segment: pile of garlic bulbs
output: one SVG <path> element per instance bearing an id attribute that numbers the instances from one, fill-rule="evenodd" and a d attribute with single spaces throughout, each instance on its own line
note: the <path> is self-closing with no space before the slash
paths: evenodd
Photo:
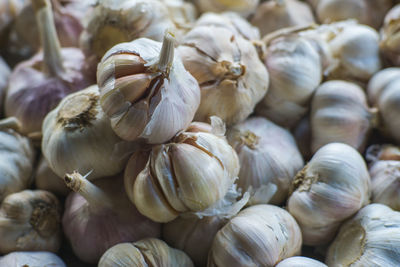
<path id="1" fill-rule="evenodd" d="M 27 266 L 122 267 L 141 266 L 164 267 L 225 267 L 400 266 L 400 3 L 396 0 L 38 0 L 0 0 L 0 266 L 15 267 Z"/>

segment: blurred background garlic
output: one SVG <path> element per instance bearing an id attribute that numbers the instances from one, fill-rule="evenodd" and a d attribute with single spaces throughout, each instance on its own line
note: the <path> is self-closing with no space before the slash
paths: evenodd
<path id="1" fill-rule="evenodd" d="M 239 214 L 234 217 L 219 231 L 214 239 L 209 255 L 207 267 L 244 266 L 273 266 L 283 259 L 300 254 L 302 239 L 300 229 L 294 218 L 285 210 L 279 207 L 271 205 L 255 205 L 242 210 Z"/>
<path id="2" fill-rule="evenodd" d="M 0 120 L 0 203 L 7 195 L 27 189 L 32 184 L 32 175 L 35 156 L 35 152 L 31 142 L 27 137 L 21 135 L 17 132 L 19 123 L 15 118 L 9 118 Z"/>
<path id="3" fill-rule="evenodd" d="M 177 135 L 170 143 L 154 146 L 149 153 L 138 152 L 133 154 L 129 160 L 125 172 L 125 184 L 126 190 L 131 200 L 142 214 L 157 222 L 168 222 L 174 220 L 180 213 L 203 211 L 224 198 L 239 173 L 239 161 L 236 153 L 223 136 L 223 131 L 220 136 L 205 132 L 193 132 L 185 131 Z"/>
<path id="4" fill-rule="evenodd" d="M 329 243 L 333 238 L 337 230 L 342 222 L 354 214 L 361 208 L 369 202 L 370 192 L 370 179 L 366 164 L 361 156 L 355 149 L 348 145 L 341 143 L 330 143 L 320 148 L 314 155 L 308 164 L 296 176 L 293 181 L 292 188 L 292 192 L 287 203 L 288 210 L 296 219 L 301 229 L 303 237 L 304 244 L 309 245 L 319 245 Z"/>
<path id="5" fill-rule="evenodd" d="M 295 26 L 306 26 L 315 23 L 314 16 L 310 7 L 308 4 L 298 0 L 272 0 L 263 2 L 259 5 L 255 13 L 252 17 L 250 21 L 254 25 L 260 30 L 261 36 L 265 35 L 272 32 L 283 28 Z"/>
<path id="6" fill-rule="evenodd" d="M 338 142 L 347 144 L 360 151 L 363 152 L 372 127 L 376 126 L 377 122 L 377 111 L 368 107 L 366 95 L 361 87 L 356 84 L 350 82 L 339 80 L 333 80 L 322 83 L 316 90 L 311 103 L 311 111 L 310 118 L 312 135 L 311 144 L 311 148 L 314 153 L 321 147 L 329 143 Z"/>
<path id="7" fill-rule="evenodd" d="M 328 267 L 328 266 L 321 262 L 314 259 L 309 258 L 301 256 L 295 256 L 286 259 L 278 263 L 275 267 Z"/>
<path id="8" fill-rule="evenodd" d="M 228 222 L 228 219 L 217 216 L 213 216 L 200 218 L 196 216 L 190 216 L 182 217 L 183 216 L 163 225 L 162 234 L 163 240 L 173 247 L 184 251 L 192 260 L 196 267 L 203 267 L 207 266 L 207 257 L 216 233 Z"/>
<path id="9" fill-rule="evenodd" d="M 381 34 L 380 48 L 386 60 L 392 64 L 396 66 L 400 66 L 400 51 L 399 47 L 400 41 L 399 37 L 400 37 L 399 33 L 400 25 L 400 4 L 397 4 L 386 14 L 383 25 L 380 32 Z"/>
<path id="10" fill-rule="evenodd" d="M 148 238 L 132 243 L 121 243 L 114 246 L 107 250 L 101 258 L 97 267 L 120 267 L 143 266 L 172 267 L 172 266 L 193 267 L 194 266 L 190 258 L 183 252 L 168 246 L 164 241 L 154 238 Z"/>
<path id="11" fill-rule="evenodd" d="M 220 117 L 228 126 L 239 122 L 246 118 L 252 113 L 255 106 L 264 96 L 267 91 L 269 84 L 269 77 L 268 72 L 265 67 L 259 59 L 258 54 L 251 42 L 229 30 L 225 27 L 221 27 L 214 25 L 199 25 L 185 35 L 178 49 L 186 69 L 196 78 L 200 86 L 201 92 L 201 102 L 195 116 L 195 120 L 200 121 L 207 121 L 209 117 L 214 115 Z"/>
<path id="12" fill-rule="evenodd" d="M 67 196 L 70 190 L 65 184 L 63 180 L 58 175 L 53 172 L 48 163 L 46 159 L 41 154 L 41 156 L 34 175 L 35 185 L 37 189 L 46 190 L 51 192 L 59 196 Z"/>
<path id="13" fill-rule="evenodd" d="M 367 91 L 369 101 L 372 107 L 376 107 L 380 115 L 382 126 L 378 128 L 382 133 L 389 136 L 394 139 L 397 144 L 400 144 L 400 122 L 399 118 L 400 114 L 400 68 L 387 68 L 376 73 L 370 80 L 368 84 Z"/>
<path id="14" fill-rule="evenodd" d="M 92 172 L 88 178 L 91 180 L 101 177 L 115 175 L 123 170 L 128 158 L 124 157 L 119 158 L 113 155 L 116 145 L 122 141 L 114 132 L 111 127 L 109 119 L 104 113 L 100 106 L 100 93 L 96 84 L 85 89 L 67 96 L 60 102 L 58 106 L 47 115 L 43 123 L 42 151 L 51 168 L 61 179 L 65 174 L 76 170 L 83 173 Z"/>
<path id="15" fill-rule="evenodd" d="M 44 251 L 26 252 L 12 252 L 0 258 L 0 266 L 15 267 L 27 266 L 44 267 L 49 267 L 47 266 L 56 267 L 66 267 L 66 265 L 61 258 L 55 254 L 51 252 Z"/>
<path id="16" fill-rule="evenodd" d="M 19 64 L 14 69 L 10 77 L 8 89 L 5 102 L 5 111 L 7 116 L 16 116 L 21 122 L 21 133 L 26 134 L 41 131 L 42 122 L 47 113 L 56 106 L 63 97 L 72 92 L 82 89 L 90 84 L 90 82 L 84 72 L 84 57 L 81 51 L 76 48 L 65 48 L 61 49 L 56 33 L 50 2 L 49 0 L 31 0 L 35 9 L 35 13 L 43 50 L 30 59 Z"/>
<path id="17" fill-rule="evenodd" d="M 6 197 L 1 204 L 0 209 L 0 238 L 3 242 L 0 242 L 0 253 L 4 254 L 15 251 L 44 251 L 57 252 L 61 244 L 61 207 L 57 198 L 50 192 L 42 190 L 26 190 L 12 194 Z"/>
<path id="18" fill-rule="evenodd" d="M 171 32 L 165 32 L 163 44 L 146 38 L 141 38 L 128 43 L 118 44 L 108 51 L 98 66 L 97 75 L 97 81 L 101 92 L 100 101 L 101 107 L 111 120 L 111 126 L 117 135 L 126 140 L 133 140 L 142 139 L 149 143 L 154 144 L 166 142 L 178 132 L 185 129 L 193 119 L 200 102 L 200 92 L 198 84 L 194 77 L 184 68 L 180 56 L 174 54 L 174 44 L 175 40 Z"/>
<path id="19" fill-rule="evenodd" d="M 4 103 L 4 99 L 6 92 L 7 87 L 8 85 L 8 81 L 10 74 L 11 71 L 9 67 L 0 55 L 0 117 L 2 117 L 3 113 Z"/>
<path id="20" fill-rule="evenodd" d="M 340 230 L 335 239 L 329 248 L 326 260 L 327 266 L 341 266 L 345 267 L 352 266 L 400 266 L 400 252 L 398 248 L 400 240 L 400 213 L 391 209 L 385 205 L 379 204 L 370 204 L 359 211 L 356 215 L 341 226 Z"/>
<path id="21" fill-rule="evenodd" d="M 97 263 L 100 258 L 106 250 L 115 245 L 122 242 L 135 241 L 149 237 L 159 237 L 161 229 L 160 225 L 147 219 L 138 212 L 129 200 L 124 190 L 122 175 L 100 179 L 92 183 L 75 171 L 73 174 L 67 174 L 64 178 L 66 185 L 74 191 L 67 197 L 62 222 L 64 233 L 70 243 L 75 254 L 83 261 L 87 263 Z"/>
<path id="22" fill-rule="evenodd" d="M 252 13 L 254 13 L 260 1 L 261 0 L 194 0 L 198 7 L 201 12 L 217 12 L 232 11 L 238 13 L 244 17 L 248 16 Z"/>
<path id="23" fill-rule="evenodd" d="M 239 180 L 236 182 L 243 192 L 247 191 L 251 187 L 254 192 L 261 191 L 258 196 L 262 198 L 257 199 L 257 194 L 250 202 L 253 204 L 268 204 L 266 203 L 280 204 L 286 200 L 289 190 L 290 185 L 295 174 L 304 167 L 304 162 L 293 137 L 289 131 L 280 127 L 264 118 L 260 117 L 252 117 L 241 123 L 235 125 L 228 130 L 227 137 L 229 142 L 236 151 L 238 155 L 240 164 Z M 270 187 L 274 188 L 272 194 L 268 196 L 267 192 Z"/>

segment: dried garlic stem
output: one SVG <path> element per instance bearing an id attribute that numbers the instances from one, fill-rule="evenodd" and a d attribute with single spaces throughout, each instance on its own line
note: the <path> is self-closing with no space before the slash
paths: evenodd
<path id="1" fill-rule="evenodd" d="M 43 48 L 44 58 L 43 72 L 53 76 L 62 76 L 65 71 L 62 60 L 61 49 L 56 30 L 50 1 L 48 0 L 31 0 L 33 7 L 35 11 L 36 20 L 39 30 L 40 37 L 42 48 Z"/>
<path id="2" fill-rule="evenodd" d="M 174 49 L 175 39 L 174 35 L 170 31 L 166 31 L 165 33 L 161 50 L 158 64 L 158 68 L 161 72 L 166 73 L 168 73 L 173 61 L 174 55 Z"/>
<path id="3" fill-rule="evenodd" d="M 15 117 L 10 117 L 0 120 L 0 130 L 8 129 L 12 129 L 18 132 L 21 128 L 21 124 L 19 120 Z"/>

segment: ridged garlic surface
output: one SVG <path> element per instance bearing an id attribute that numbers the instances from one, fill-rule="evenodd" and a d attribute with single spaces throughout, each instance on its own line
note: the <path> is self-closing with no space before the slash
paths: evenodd
<path id="1" fill-rule="evenodd" d="M 195 120 L 202 121 L 207 121 L 209 117 L 214 115 L 220 117 L 228 126 L 246 119 L 252 113 L 255 106 L 264 96 L 268 89 L 269 83 L 269 78 L 268 71 L 260 60 L 257 52 L 251 42 L 236 34 L 225 27 L 220 27 L 213 25 L 199 25 L 185 35 L 178 49 L 186 69 L 196 78 L 200 86 L 201 92 L 201 102 L 195 116 Z"/>
<path id="2" fill-rule="evenodd" d="M 292 193 L 289 198 L 287 204 L 288 210 L 296 219 L 302 231 L 304 244 L 309 245 L 319 245 L 329 243 L 333 238 L 337 230 L 342 222 L 356 213 L 359 209 L 368 204 L 370 195 L 370 177 L 365 163 L 362 157 L 355 149 L 348 145 L 341 143 L 330 143 L 320 148 L 314 155 L 308 164 L 296 176 L 293 181 L 292 187 Z"/>
<path id="3" fill-rule="evenodd" d="M 104 113 L 100 106 L 100 94 L 97 86 L 93 85 L 83 90 L 67 96 L 62 100 L 58 106 L 47 115 L 43 123 L 42 151 L 52 170 L 61 178 L 66 174 L 76 170 L 83 173 L 93 171 L 89 177 L 92 180 L 98 178 L 116 174 L 123 170 L 126 164 L 127 158 L 112 157 L 116 144 L 122 141 L 114 132 L 111 127 L 109 119 Z"/>
<path id="4" fill-rule="evenodd" d="M 66 267 L 66 265 L 61 258 L 55 254 L 51 252 L 39 251 L 34 252 L 12 252 L 0 258 L 0 266 L 15 267 L 27 266 L 44 267 Z"/>
<path id="5" fill-rule="evenodd" d="M 311 148 L 314 153 L 321 147 L 329 143 L 338 142 L 347 144 L 362 152 L 364 149 L 371 130 L 376 124 L 377 117 L 376 110 L 373 110 L 368 107 L 366 95 L 361 87 L 356 84 L 350 82 L 339 80 L 333 80 L 322 83 L 316 90 L 311 102 L 311 109 L 310 118 L 312 135 L 311 144 Z"/>
<path id="6" fill-rule="evenodd" d="M 149 153 L 138 152 L 133 154 L 129 160 L 125 172 L 125 188 L 131 200 L 142 214 L 157 222 L 168 222 L 178 217 L 179 214 L 187 212 L 196 212 L 205 210 L 220 200 L 222 200 L 234 182 L 239 172 L 239 161 L 236 153 L 223 136 L 201 131 L 195 132 L 185 131 L 177 135 L 171 142 L 153 147 Z"/>
<path id="7" fill-rule="evenodd" d="M 41 190 L 25 190 L 20 192 L 12 194 L 6 197 L 1 204 L 0 209 L 0 253 L 4 254 L 15 251 L 44 251 L 57 252 L 61 245 L 61 206 L 56 196 L 47 191 Z"/>
<path id="8" fill-rule="evenodd" d="M 251 19 L 251 23 L 256 26 L 260 30 L 261 36 L 263 36 L 274 31 L 284 28 L 296 26 L 306 26 L 315 23 L 314 16 L 310 7 L 308 4 L 298 0 L 274 0 L 270 1 L 266 1 L 260 4 L 257 9 L 255 13 Z"/>
<path id="9" fill-rule="evenodd" d="M 240 14 L 245 17 L 254 12 L 258 5 L 260 0 L 195 0 L 198 7 L 201 12 L 217 12 L 232 11 Z"/>
<path id="10" fill-rule="evenodd" d="M 137 39 L 129 43 L 121 43 L 110 49 L 104 56 L 97 69 L 97 80 L 100 90 L 100 105 L 111 121 L 111 126 L 117 135 L 128 141 L 142 139 L 151 144 L 159 144 L 167 141 L 180 131 L 184 130 L 192 120 L 200 102 L 200 90 L 196 79 L 184 68 L 180 56 L 174 53 L 174 37 L 170 32 L 166 32 L 162 43 L 145 38 Z"/>
<path id="11" fill-rule="evenodd" d="M 234 217 L 219 231 L 214 239 L 209 255 L 207 267 L 246 266 L 274 266 L 280 261 L 286 258 L 300 254 L 302 239 L 300 229 L 294 218 L 285 210 L 279 207 L 271 205 L 255 205 L 242 210 L 239 214 Z"/>
<path id="12" fill-rule="evenodd" d="M 248 190 L 250 187 L 256 192 L 262 190 L 258 200 L 255 195 L 251 201 L 254 204 L 265 204 L 269 203 L 280 204 L 287 198 L 292 180 L 295 174 L 304 167 L 304 162 L 293 137 L 289 131 L 261 117 L 252 117 L 241 123 L 235 125 L 228 130 L 227 137 L 229 142 L 236 151 L 238 155 L 240 164 L 239 180 L 236 182 L 243 192 Z M 270 197 L 263 191 L 272 186 L 276 186 L 275 190 Z M 272 200 L 262 198 L 272 197 Z"/>
<path id="13" fill-rule="evenodd" d="M 194 267 L 193 263 L 189 257 L 183 252 L 177 249 L 170 247 L 162 240 L 154 238 L 147 238 L 133 243 L 121 243 L 112 247 L 104 253 L 99 262 L 98 267 L 120 267 L 143 266 L 171 267 L 175 266 L 190 267 Z"/>
<path id="14" fill-rule="evenodd" d="M 349 267 L 378 266 L 400 266 L 400 253 L 399 249 L 400 235 L 400 212 L 394 211 L 385 205 L 379 204 L 370 204 L 362 209 L 352 218 L 342 225 L 335 239 L 329 247 L 326 259 L 326 265 L 334 267 Z"/>
<path id="15" fill-rule="evenodd" d="M 383 25 L 380 32 L 381 34 L 381 38 L 380 47 L 386 59 L 391 63 L 396 66 L 400 66 L 400 47 L 399 49 L 400 41 L 399 29 L 400 25 L 400 4 L 397 4 L 386 14 Z"/>
<path id="16" fill-rule="evenodd" d="M 321 262 L 313 259 L 301 256 L 295 256 L 286 259 L 278 263 L 275 267 L 328 267 L 328 266 Z"/>

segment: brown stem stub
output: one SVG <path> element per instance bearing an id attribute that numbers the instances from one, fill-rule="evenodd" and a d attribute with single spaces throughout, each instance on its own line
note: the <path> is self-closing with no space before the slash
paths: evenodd
<path id="1" fill-rule="evenodd" d="M 83 179 L 82 175 L 79 172 L 75 171 L 71 174 L 65 174 L 64 179 L 66 186 L 75 192 L 78 192 L 81 188 L 81 179 Z"/>

